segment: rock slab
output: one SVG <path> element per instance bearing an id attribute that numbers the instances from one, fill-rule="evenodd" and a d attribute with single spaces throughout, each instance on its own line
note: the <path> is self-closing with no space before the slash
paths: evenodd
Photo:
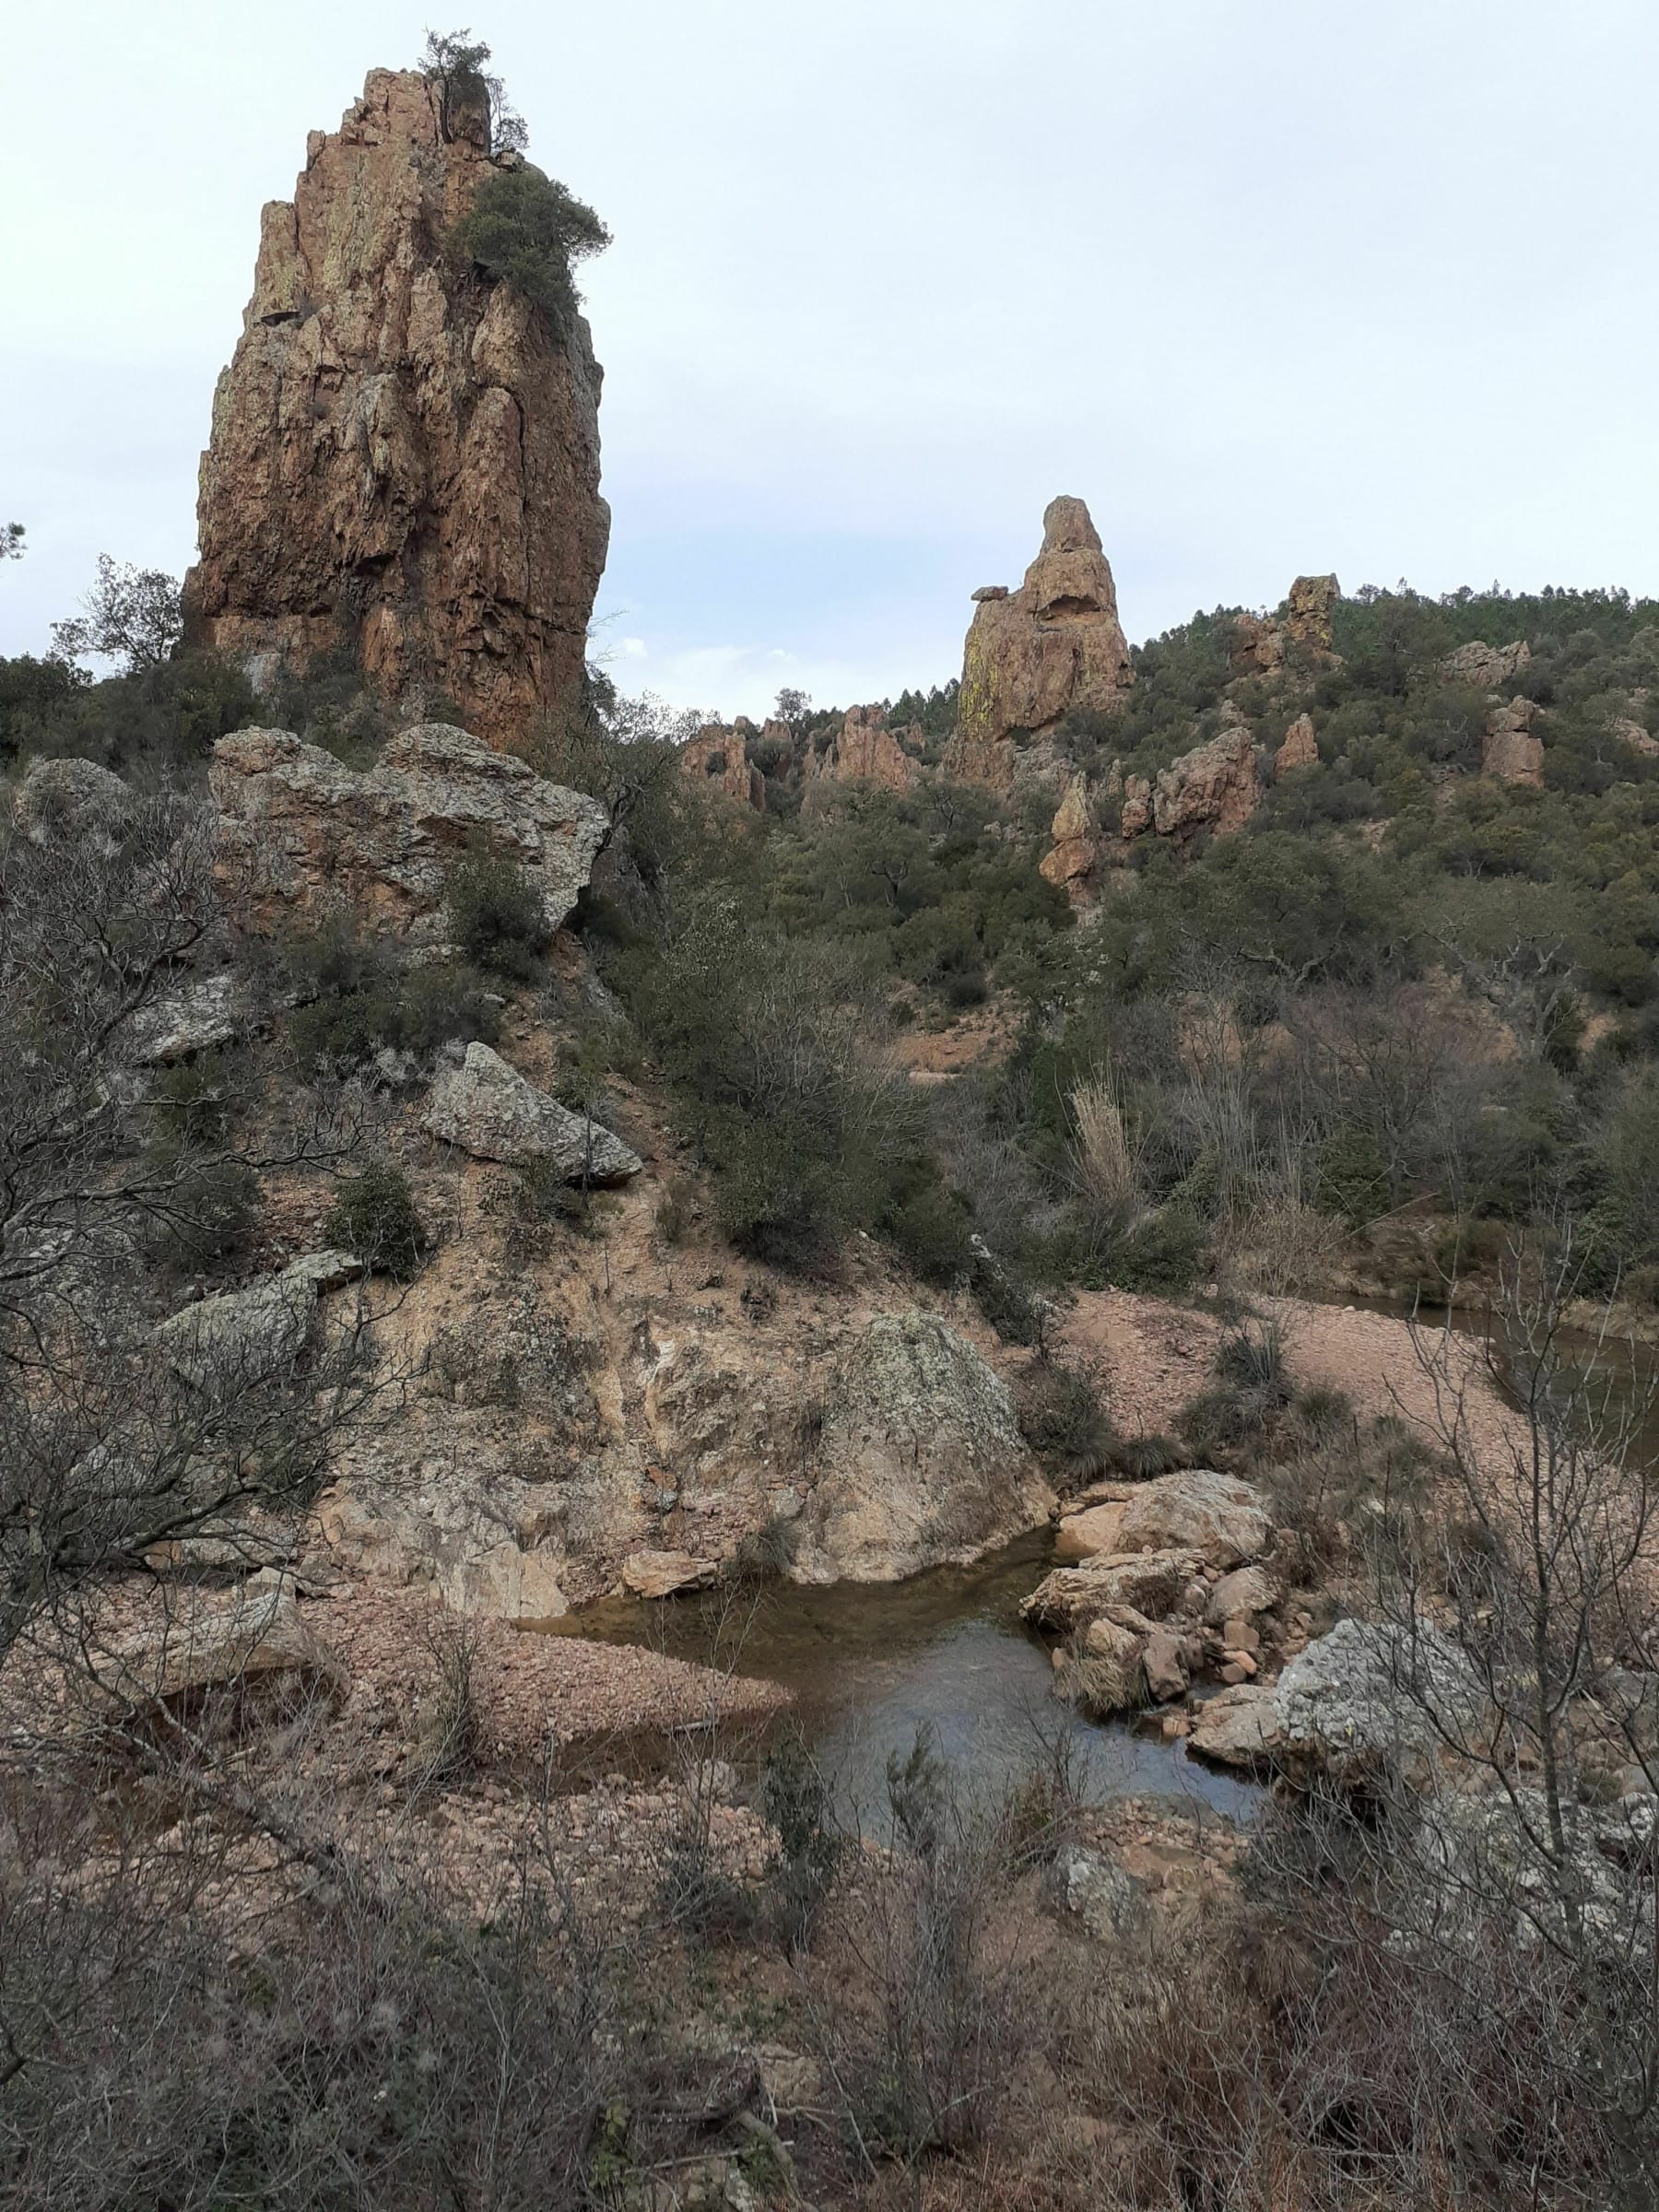
<path id="1" fill-rule="evenodd" d="M 617 1183 L 641 1172 L 642 1162 L 630 1147 L 599 1124 L 570 1111 L 534 1086 L 483 1042 L 469 1043 L 462 1065 L 442 1069 L 434 1083 L 421 1124 L 428 1133 L 478 1158 L 508 1163 L 546 1162 L 564 1180 L 597 1184 Z"/>

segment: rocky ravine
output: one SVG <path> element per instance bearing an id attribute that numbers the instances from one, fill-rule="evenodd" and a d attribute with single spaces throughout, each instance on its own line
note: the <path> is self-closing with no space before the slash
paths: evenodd
<path id="1" fill-rule="evenodd" d="M 443 241 L 490 172 L 523 157 L 489 152 L 488 114 L 453 100 L 447 131 L 438 88 L 418 73 L 374 70 L 336 133 L 312 132 L 293 200 L 265 206 L 253 294 L 234 356 L 217 389 L 197 504 L 201 557 L 184 584 L 188 636 L 245 660 L 257 682 L 282 658 L 300 665 L 349 645 L 374 687 L 401 700 L 436 690 L 454 701 L 468 727 L 498 745 L 559 701 L 582 677 L 586 629 L 606 552 L 610 517 L 599 492 L 598 371 L 583 320 L 555 335 L 538 310 L 506 284 L 488 285 L 446 254 Z"/>

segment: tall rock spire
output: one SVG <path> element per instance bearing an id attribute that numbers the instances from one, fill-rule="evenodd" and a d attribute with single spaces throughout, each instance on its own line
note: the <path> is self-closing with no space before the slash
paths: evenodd
<path id="1" fill-rule="evenodd" d="M 1110 711 L 1121 705 L 1133 680 L 1128 648 L 1118 618 L 1113 577 L 1085 503 L 1062 495 L 1045 510 L 1043 544 L 1018 592 L 991 586 L 975 593 L 976 606 L 965 645 L 958 732 L 945 758 L 948 772 L 1006 793 L 1016 782 L 1016 736 L 1043 736 L 1073 710 Z"/>
<path id="2" fill-rule="evenodd" d="M 488 117 L 417 73 L 378 70 L 334 134 L 312 132 L 293 201 L 265 206 L 253 289 L 233 359 L 219 379 L 198 494 L 199 560 L 185 581 L 186 622 L 192 640 L 248 659 L 256 679 L 280 658 L 301 666 L 344 646 L 358 654 L 366 678 L 386 696 L 444 694 L 468 727 L 500 744 L 580 681 L 588 621 L 608 546 L 609 512 L 599 492 L 598 368 L 581 316 L 559 332 L 513 288 L 487 282 L 445 251 L 445 239 L 491 171 L 522 163 L 517 153 L 490 154 Z"/>

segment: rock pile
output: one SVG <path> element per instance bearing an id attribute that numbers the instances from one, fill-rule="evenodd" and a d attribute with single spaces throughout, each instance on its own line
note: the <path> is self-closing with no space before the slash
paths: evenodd
<path id="1" fill-rule="evenodd" d="M 197 504 L 201 558 L 185 581 L 187 636 L 244 660 L 258 683 L 283 662 L 300 665 L 347 647 L 372 683 L 394 698 L 428 687 L 453 700 L 469 726 L 500 744 L 571 693 L 582 679 L 587 628 L 608 544 L 609 512 L 599 493 L 598 369 L 581 317 L 559 331 L 514 288 L 487 284 L 444 245 L 485 180 L 523 157 L 490 153 L 488 116 L 414 73 L 374 70 L 336 133 L 312 132 L 293 200 L 265 206 L 253 289 L 233 359 L 218 383 Z"/>
<path id="2" fill-rule="evenodd" d="M 1024 1618 L 1067 1640 L 1055 1654 L 1060 1684 L 1087 1709 L 1100 1715 L 1184 1698 L 1192 1683 L 1208 1675 L 1233 1685 L 1255 1677 L 1265 1643 L 1280 1636 L 1282 1593 L 1269 1564 L 1275 1534 L 1263 1497 L 1252 1485 L 1229 1475 L 1198 1469 L 1140 1484 L 1096 1484 L 1060 1522 L 1056 1552 L 1079 1563 L 1056 1567 L 1023 1604 Z"/>

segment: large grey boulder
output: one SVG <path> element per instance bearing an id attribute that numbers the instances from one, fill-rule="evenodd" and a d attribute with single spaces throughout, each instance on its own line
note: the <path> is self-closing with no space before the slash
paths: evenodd
<path id="1" fill-rule="evenodd" d="M 469 1043 L 462 1065 L 442 1068 L 433 1085 L 421 1124 L 430 1134 L 478 1158 L 509 1163 L 545 1162 L 565 1180 L 602 1184 L 621 1182 L 640 1172 L 643 1164 L 630 1147 L 599 1124 L 571 1112 L 532 1084 L 481 1041 Z"/>
<path id="2" fill-rule="evenodd" d="M 106 768 L 85 759 L 68 758 L 34 760 L 15 794 L 15 809 L 19 827 L 38 841 L 56 831 L 76 836 L 96 830 L 112 830 L 127 812 L 132 797 L 124 781 Z"/>
<path id="3" fill-rule="evenodd" d="M 1194 1470 L 1162 1477 L 1141 1487 L 1126 1504 L 1118 1526 L 1117 1547 L 1121 1552 L 1188 1550 L 1199 1553 L 1208 1566 L 1226 1571 L 1260 1558 L 1271 1548 L 1274 1526 L 1264 1498 L 1253 1486 L 1233 1476 L 1207 1470 Z"/>
<path id="4" fill-rule="evenodd" d="M 1273 1688 L 1247 1682 L 1222 1689 L 1202 1701 L 1187 1740 L 1189 1751 L 1207 1760 L 1251 1773 L 1269 1770 L 1281 1736 Z"/>
<path id="5" fill-rule="evenodd" d="M 347 1253 L 330 1251 L 308 1256 L 240 1291 L 216 1295 L 186 1307 L 161 1325 L 156 1335 L 168 1362 L 183 1380 L 199 1389 L 251 1387 L 287 1373 L 311 1339 L 321 1291 L 335 1288 L 363 1274 L 362 1264 Z"/>
<path id="6" fill-rule="evenodd" d="M 599 801 L 538 778 L 527 763 L 450 725 L 427 723 L 397 733 L 373 768 L 361 774 L 289 732 L 254 727 L 218 740 L 209 770 L 209 789 L 219 808 L 225 857 L 237 880 L 253 891 L 251 919 L 269 928 L 292 912 L 319 912 L 345 898 L 372 928 L 420 940 L 441 937 L 449 872 L 470 845 L 481 845 L 513 860 L 540 896 L 547 929 L 560 927 L 576 902 L 608 831 L 608 816 Z"/>
<path id="7" fill-rule="evenodd" d="M 123 1702 L 136 1705 L 177 1699 L 278 1676 L 294 1676 L 337 1688 L 344 1679 L 343 1669 L 334 1652 L 303 1622 L 291 1590 L 282 1585 L 252 1594 L 241 1593 L 224 1603 L 206 1605 L 193 1612 L 172 1612 L 164 1622 L 132 1633 L 95 1658 L 94 1668 L 101 1688 Z"/>
<path id="8" fill-rule="evenodd" d="M 131 1026 L 133 1058 L 142 1066 L 170 1065 L 234 1041 L 246 1019 L 236 978 L 228 971 L 179 983 L 139 1010 Z"/>
<path id="9" fill-rule="evenodd" d="M 1478 1746 L 1487 1717 L 1486 1700 L 1472 1665 L 1461 1649 L 1426 1623 L 1410 1632 L 1399 1626 L 1347 1619 L 1295 1656 L 1285 1668 L 1274 1693 L 1279 1763 L 1301 1779 L 1360 1791 L 1399 1773 L 1417 1783 L 1427 1778 L 1446 1749 Z"/>
<path id="10" fill-rule="evenodd" d="M 966 1563 L 1047 1519 L 1054 1500 L 1020 1433 L 1007 1387 L 970 1344 L 937 1316 L 912 1310 L 877 1317 L 865 1329 L 838 1377 L 826 1409 L 816 1460 L 817 1481 L 801 1518 L 801 1539 L 792 1572 L 803 1582 L 893 1582 L 937 1563 Z"/>

